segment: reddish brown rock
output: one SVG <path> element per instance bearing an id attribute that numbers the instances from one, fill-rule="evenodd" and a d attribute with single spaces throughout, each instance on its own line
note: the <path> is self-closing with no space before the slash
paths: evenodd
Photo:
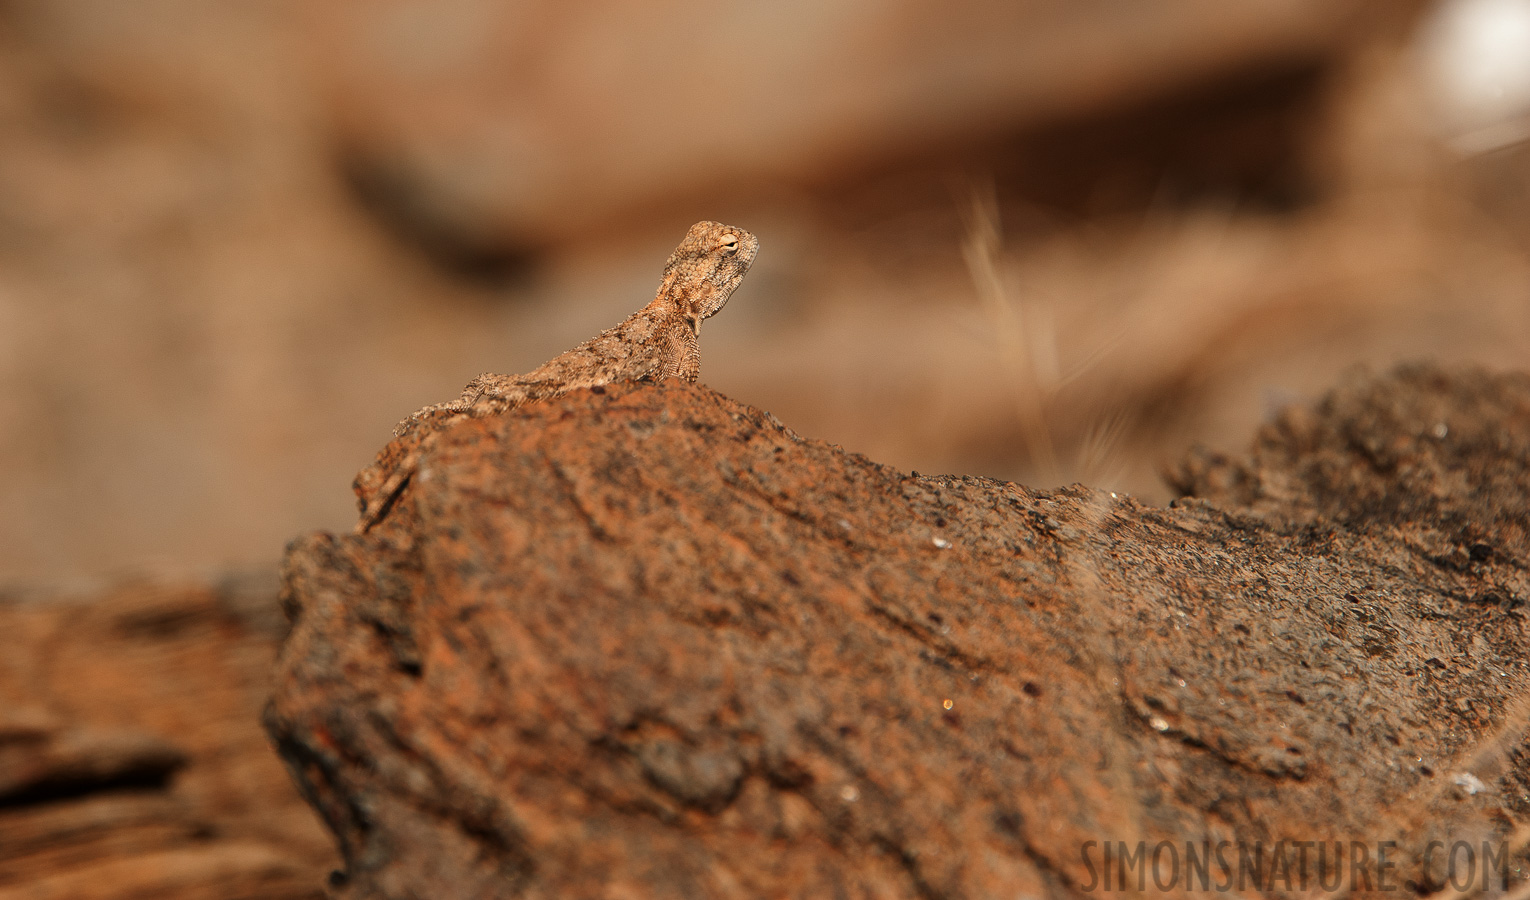
<path id="1" fill-rule="evenodd" d="M 283 596 L 294 621 L 267 720 L 285 758 L 341 842 L 349 897 L 922 897 L 1073 896 L 1099 889 L 1101 841 L 1397 841 L 1386 877 L 1424 892 L 1440 884 L 1439 856 L 1422 861 L 1430 839 L 1499 840 L 1530 815 L 1530 767 L 1518 751 L 1528 725 L 1524 600 L 1530 593 L 1522 515 L 1530 495 L 1530 378 L 1414 370 L 1346 385 L 1314 410 L 1288 413 L 1242 462 L 1203 460 L 1175 477 L 1200 496 L 1167 510 L 1080 487 L 1048 492 L 980 478 L 912 476 L 793 434 L 768 415 L 699 387 L 629 385 L 567 396 L 446 431 L 388 518 L 368 536 L 314 534 L 290 547 Z"/>
<path id="2" fill-rule="evenodd" d="M 257 723 L 279 635 L 273 591 L 231 582 L 223 588 L 128 585 L 85 600 L 38 596 L 0 599 L 0 820 L 0 900 L 123 900 L 153 897 L 192 900 L 293 900 L 322 897 L 324 879 L 332 864 L 333 847 L 293 789 Z"/>

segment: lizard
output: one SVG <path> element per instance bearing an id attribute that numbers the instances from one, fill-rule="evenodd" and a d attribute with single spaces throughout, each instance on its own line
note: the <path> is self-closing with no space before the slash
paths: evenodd
<path id="1" fill-rule="evenodd" d="M 630 380 L 659 382 L 672 378 L 694 383 L 699 376 L 699 329 L 702 321 L 720 311 L 752 265 L 759 247 L 757 238 L 743 229 L 705 220 L 692 226 L 667 261 L 655 299 L 620 323 L 523 375 L 483 374 L 472 380 L 457 399 L 421 408 L 394 428 L 394 439 L 353 483 L 361 513 L 355 532 L 364 533 L 380 521 L 414 474 L 431 438 L 453 422 L 507 412 L 527 403 L 554 398 L 577 389 Z"/>

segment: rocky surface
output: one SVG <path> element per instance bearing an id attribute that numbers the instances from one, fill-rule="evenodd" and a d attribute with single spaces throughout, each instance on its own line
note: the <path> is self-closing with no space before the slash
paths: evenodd
<path id="1" fill-rule="evenodd" d="M 699 387 L 630 385 L 575 394 L 447 431 L 388 517 L 367 536 L 314 534 L 289 547 L 282 596 L 295 626 L 281 656 L 267 724 L 300 784 L 338 837 L 346 867 L 340 897 L 823 896 L 911 897 L 1074 896 L 1100 886 L 1089 841 L 1396 840 L 1391 876 L 1424 893 L 1445 876 L 1421 855 L 1431 839 L 1524 840 L 1514 827 L 1530 816 L 1530 767 L 1520 750 L 1530 719 L 1523 645 L 1530 580 L 1523 514 L 1530 496 L 1530 378 L 1415 369 L 1348 382 L 1315 408 L 1285 413 L 1241 460 L 1199 454 L 1172 476 L 1187 497 L 1167 510 L 1082 486 L 1050 492 L 974 477 L 919 477 L 796 435 L 766 414 Z"/>
<path id="2" fill-rule="evenodd" d="M 1421 0 L 1162 0 L 1140 3 L 975 0 L 692 5 L 463 0 L 194 3 L 181 0 L 17 0 L 0 4 L 0 470 L 0 583 L 271 565 L 292 534 L 349 525 L 349 480 L 407 412 L 451 396 L 479 372 L 525 372 L 616 322 L 652 297 L 663 260 L 687 225 L 702 218 L 736 222 L 760 234 L 765 252 L 704 343 L 707 384 L 818 435 L 905 469 L 980 474 L 1049 487 L 1078 481 L 1166 504 L 1156 468 L 1193 441 L 1237 448 L 1272 404 L 1317 396 L 1347 364 L 1419 358 L 1510 368 L 1530 356 L 1530 144 L 1462 160 L 1436 146 L 1436 73 L 1417 67 Z M 994 195 L 1002 238 L 987 278 L 969 269 L 969 184 Z"/>
<path id="3" fill-rule="evenodd" d="M 195 900 L 295 900 L 321 897 L 325 876 L 333 865 L 333 844 L 293 789 L 258 725 L 272 658 L 282 630 L 271 587 L 231 582 L 220 588 L 128 585 L 84 601 L 35 596 L 0 598 L 0 812 L 0 897 L 4 900 L 120 900 L 156 898 Z"/>

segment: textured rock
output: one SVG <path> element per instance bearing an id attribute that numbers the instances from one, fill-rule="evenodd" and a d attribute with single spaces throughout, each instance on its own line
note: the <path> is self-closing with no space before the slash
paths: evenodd
<path id="1" fill-rule="evenodd" d="M 225 588 L 126 586 L 84 601 L 35 596 L 0 600 L 0 816 L 0 900 L 123 900 L 149 897 L 206 900 L 320 897 L 333 846 L 291 787 L 257 722 L 271 659 L 282 630 L 265 610 L 276 610 L 272 591 L 232 582 Z"/>
<path id="2" fill-rule="evenodd" d="M 1530 378 L 1416 370 L 1347 384 L 1314 410 L 1290 412 L 1263 433 L 1246 461 L 1201 456 L 1174 478 L 1195 496 L 1167 510 L 1080 487 L 1045 492 L 987 479 L 909 475 L 793 434 L 767 415 L 699 387 L 629 385 L 571 395 L 447 431 L 387 519 L 366 536 L 314 534 L 290 546 L 283 597 L 295 625 L 282 654 L 268 724 L 296 778 L 340 839 L 350 897 L 809 896 L 947 897 L 1074 896 L 1097 881 L 1082 852 L 1089 840 L 1397 840 L 1396 875 L 1426 891 L 1442 877 L 1419 860 L 1429 839 L 1501 836 L 1530 814 L 1530 766 L 1517 751 L 1530 721 L 1524 648 L 1529 556 L 1522 517 L 1530 492 Z"/>
<path id="3" fill-rule="evenodd" d="M 480 371 L 528 371 L 646 301 L 677 230 L 704 216 L 759 230 L 767 251 L 730 314 L 707 335 L 707 382 L 813 433 L 908 469 L 978 473 L 1049 485 L 1077 480 L 1167 502 L 1154 477 L 1158 462 L 1196 438 L 1237 447 L 1271 398 L 1313 397 L 1347 363 L 1419 356 L 1508 367 L 1530 357 L 1530 150 L 1508 148 L 1459 165 L 1423 140 L 1429 92 L 1411 70 L 1416 54 L 1385 52 L 1419 0 L 1063 2 L 652 4 L 392 0 L 378 2 L 26 0 L 0 4 L 0 463 L 0 579 L 63 580 L 157 567 L 201 572 L 234 560 L 270 560 L 292 535 L 353 520 L 346 483 L 406 411 L 449 396 Z M 982 302 L 962 258 L 966 177 L 993 178 L 1006 238 L 998 265 L 1010 304 Z M 1037 431 L 1016 406 L 1040 399 L 1061 470 L 1025 451 Z"/>
<path id="4" fill-rule="evenodd" d="M 178 748 L 154 736 L 129 731 L 96 733 L 87 729 L 47 729 L 19 728 L 12 731 L 0 746 L 0 802 L 15 803 L 52 795 L 67 795 L 119 784 L 164 784 L 173 771 L 185 763 L 186 757 Z"/>

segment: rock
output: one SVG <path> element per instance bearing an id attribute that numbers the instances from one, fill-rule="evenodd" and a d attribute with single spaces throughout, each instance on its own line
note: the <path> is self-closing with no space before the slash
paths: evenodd
<path id="1" fill-rule="evenodd" d="M 767 414 L 693 385 L 613 386 L 462 424 L 443 434 L 388 517 L 368 535 L 313 534 L 291 544 L 282 594 L 294 627 L 281 655 L 267 725 L 302 788 L 336 834 L 347 869 L 339 897 L 690 896 L 1073 897 L 1099 889 L 1102 843 L 1315 840 L 1396 841 L 1387 870 L 1370 861 L 1351 870 L 1430 891 L 1444 878 L 1427 842 L 1453 834 L 1499 839 L 1530 811 L 1529 766 L 1517 750 L 1530 723 L 1525 655 L 1530 378 L 1414 369 L 1351 383 L 1266 430 L 1247 459 L 1205 462 L 1175 476 L 1186 497 L 1169 510 L 1078 486 L 1050 492 L 974 477 L 915 477 L 793 433 Z"/>
<path id="2" fill-rule="evenodd" d="M 39 878 L 14 891 L 0 887 L 0 898 L 11 900 L 107 900 L 111 898 L 150 897 L 168 900 L 204 900 L 208 898 L 227 898 L 241 900 L 272 897 L 315 898 L 324 896 L 307 868 L 264 843 L 206 842 L 166 852 L 138 854 L 109 858 Z"/>
<path id="3" fill-rule="evenodd" d="M 117 785 L 163 786 L 173 772 L 187 762 L 184 752 L 158 737 L 129 730 L 100 732 L 76 728 L 58 732 L 14 734 L 8 737 L 0 736 L 0 804 L 25 802 L 57 796 L 71 796 Z"/>
<path id="4" fill-rule="evenodd" d="M 1346 388 L 1329 396 L 1314 411 L 1292 406 L 1258 435 L 1248 459 L 1232 460 L 1200 449 L 1167 478 L 1182 495 L 1195 495 L 1225 506 L 1247 507 L 1264 517 L 1306 525 L 1330 519 L 1358 533 L 1384 532 L 1408 523 L 1401 535 L 1416 545 L 1445 539 L 1451 545 L 1436 562 L 1462 567 L 1493 555 L 1493 540 L 1505 544 L 1513 557 L 1530 544 L 1526 517 L 1509 500 L 1524 497 L 1523 462 L 1530 454 L 1524 431 L 1513 427 L 1530 416 L 1530 379 L 1523 375 L 1489 376 L 1480 372 L 1449 375 L 1427 365 L 1400 368 L 1392 380 L 1378 381 L 1356 374 Z"/>
<path id="5" fill-rule="evenodd" d="M 83 599 L 41 595 L 0 599 L 0 633 L 7 635 L 0 659 L 0 900 L 124 900 L 145 897 L 208 900 L 319 898 L 333 862 L 333 847 L 297 795 L 257 723 L 276 645 L 285 629 L 269 621 L 277 599 L 269 572 L 265 583 L 231 576 L 219 587 L 128 584 Z"/>
<path id="6" fill-rule="evenodd" d="M 1529 153 L 1508 148 L 1461 164 L 1437 153 L 1416 55 L 1400 45 L 1422 0 L 1004 2 L 673 6 L 453 0 L 327 3 L 55 0 L 0 4 L 0 470 L 0 579 L 78 579 L 152 566 L 207 572 L 230 560 L 269 560 L 292 534 L 349 525 L 348 479 L 403 414 L 453 395 L 482 370 L 528 371 L 651 299 L 663 258 L 689 222 L 716 217 L 759 231 L 768 251 L 707 339 L 707 381 L 823 436 L 907 469 L 972 472 L 1049 485 L 1075 480 L 1159 499 L 1155 468 L 1194 436 L 1235 447 L 1271 398 L 1309 396 L 1358 355 L 1376 364 L 1419 353 L 1487 364 L 1530 358 Z M 997 261 L 1013 310 L 983 300 L 960 252 L 970 241 L 968 177 L 993 187 L 1004 239 Z M 1041 402 L 1062 474 L 1016 450 L 1038 435 L 1015 401 Z"/>

